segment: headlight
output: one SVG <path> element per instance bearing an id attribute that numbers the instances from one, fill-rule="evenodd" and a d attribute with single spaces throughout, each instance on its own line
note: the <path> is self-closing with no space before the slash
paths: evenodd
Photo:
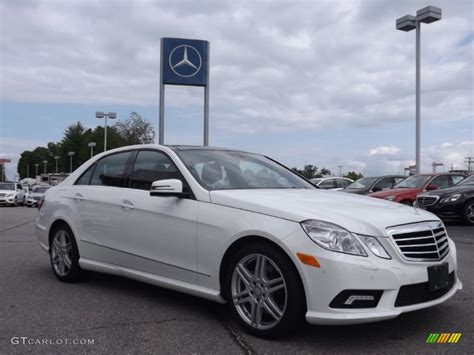
<path id="1" fill-rule="evenodd" d="M 391 259 L 390 255 L 387 252 L 380 243 L 375 237 L 363 236 L 359 235 L 359 237 L 372 252 L 377 256 L 381 258 L 387 259 Z"/>
<path id="2" fill-rule="evenodd" d="M 388 196 L 383 199 L 391 201 L 395 200 L 396 196 Z"/>
<path id="3" fill-rule="evenodd" d="M 454 202 L 458 200 L 461 196 L 460 194 L 454 194 L 454 195 L 444 198 L 439 202 L 441 203 Z"/>
<path id="4" fill-rule="evenodd" d="M 368 256 L 360 244 L 350 232 L 339 226 L 331 223 L 313 220 L 302 221 L 301 225 L 308 236 L 316 243 L 323 248 L 338 252 L 364 256 Z"/>
<path id="5" fill-rule="evenodd" d="M 14 193 L 7 193 L 7 195 L 5 196 L 9 197 L 13 197 L 14 195 Z"/>

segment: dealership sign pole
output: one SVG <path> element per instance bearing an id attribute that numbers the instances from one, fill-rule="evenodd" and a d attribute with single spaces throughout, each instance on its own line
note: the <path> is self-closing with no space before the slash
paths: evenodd
<path id="1" fill-rule="evenodd" d="M 204 126 L 203 145 L 208 147 L 209 141 L 209 41 L 187 39 L 171 38 L 161 38 L 161 45 L 160 72 L 160 93 L 159 122 L 159 144 L 164 144 L 164 139 L 165 85 L 176 85 L 199 86 L 204 87 Z"/>

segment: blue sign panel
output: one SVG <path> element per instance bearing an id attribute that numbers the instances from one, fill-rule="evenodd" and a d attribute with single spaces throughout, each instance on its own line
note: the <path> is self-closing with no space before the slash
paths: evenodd
<path id="1" fill-rule="evenodd" d="M 163 84 L 203 86 L 207 86 L 208 82 L 208 65 L 209 45 L 208 41 L 174 38 L 162 38 L 161 67 L 161 79 Z"/>

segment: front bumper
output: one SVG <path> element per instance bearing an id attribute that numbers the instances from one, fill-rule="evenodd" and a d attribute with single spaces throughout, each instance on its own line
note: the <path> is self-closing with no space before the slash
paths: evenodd
<path id="1" fill-rule="evenodd" d="M 37 205 L 38 201 L 33 199 L 29 199 L 26 201 L 26 205 L 29 206 L 33 206 Z"/>
<path id="2" fill-rule="evenodd" d="M 444 302 L 453 296 L 463 286 L 456 275 L 457 266 L 456 257 L 456 251 L 454 243 L 450 240 L 450 251 L 443 260 L 435 262 L 413 262 L 403 261 L 396 251 L 389 238 L 378 238 L 381 243 L 391 256 L 391 260 L 378 258 L 366 249 L 367 257 L 350 255 L 329 251 L 319 247 L 301 230 L 285 238 L 285 243 L 295 255 L 298 252 L 314 255 L 319 262 L 320 268 L 304 265 L 295 258 L 295 263 L 300 272 L 305 288 L 307 303 L 306 320 L 312 324 L 335 325 L 365 323 L 388 319 L 396 317 L 402 313 L 430 307 Z M 449 273 L 454 272 L 455 277 L 451 289 L 438 298 L 425 302 L 400 307 L 396 307 L 395 303 L 401 286 L 428 282 L 427 267 L 448 262 L 449 268 Z M 332 308 L 328 305 L 343 290 L 382 290 L 383 293 L 376 307 L 372 308 Z"/>
<path id="3" fill-rule="evenodd" d="M 0 197 L 0 205 L 13 204 L 14 204 L 15 197 L 13 196 L 11 197 Z"/>
<path id="4" fill-rule="evenodd" d="M 462 211 L 463 201 L 455 201 L 457 202 L 445 203 L 439 203 L 439 202 L 434 205 L 430 206 L 425 206 L 427 207 L 421 206 L 420 208 L 424 209 L 436 215 L 441 218 L 458 218 L 462 217 Z"/>

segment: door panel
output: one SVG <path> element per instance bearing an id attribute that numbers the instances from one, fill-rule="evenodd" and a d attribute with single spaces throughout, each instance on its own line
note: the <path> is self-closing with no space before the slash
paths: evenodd
<path id="1" fill-rule="evenodd" d="M 196 236 L 198 204 L 195 200 L 172 197 L 164 197 L 150 196 L 148 191 L 129 189 L 125 192 L 128 202 L 123 201 L 124 206 L 121 211 L 122 219 L 120 223 L 122 230 L 117 234 L 120 253 L 120 264 L 138 270 L 195 283 L 197 263 L 196 258 Z M 124 207 L 131 202 L 134 208 Z"/>
<path id="2" fill-rule="evenodd" d="M 129 189 L 124 189 L 121 202 L 122 214 L 123 218 L 120 222 L 121 230 L 117 235 L 120 252 L 120 264 L 135 269 L 181 280 L 195 283 L 197 266 L 196 253 L 196 235 L 198 208 L 198 202 L 191 198 L 163 197 L 153 196 L 149 193 L 152 181 L 175 178 L 183 181 L 184 190 L 191 192 L 186 182 L 179 171 L 166 154 L 155 150 L 142 150 L 138 152 L 132 171 Z"/>
<path id="3" fill-rule="evenodd" d="M 121 205 L 123 198 L 123 191 L 128 184 L 128 175 L 127 168 L 132 152 L 128 151 L 109 155 L 101 159 L 85 172 L 78 180 L 71 194 L 72 199 L 80 218 L 81 223 L 79 239 L 81 256 L 95 260 L 113 263 L 118 252 L 118 240 L 123 232 L 122 223 L 124 211 Z"/>

